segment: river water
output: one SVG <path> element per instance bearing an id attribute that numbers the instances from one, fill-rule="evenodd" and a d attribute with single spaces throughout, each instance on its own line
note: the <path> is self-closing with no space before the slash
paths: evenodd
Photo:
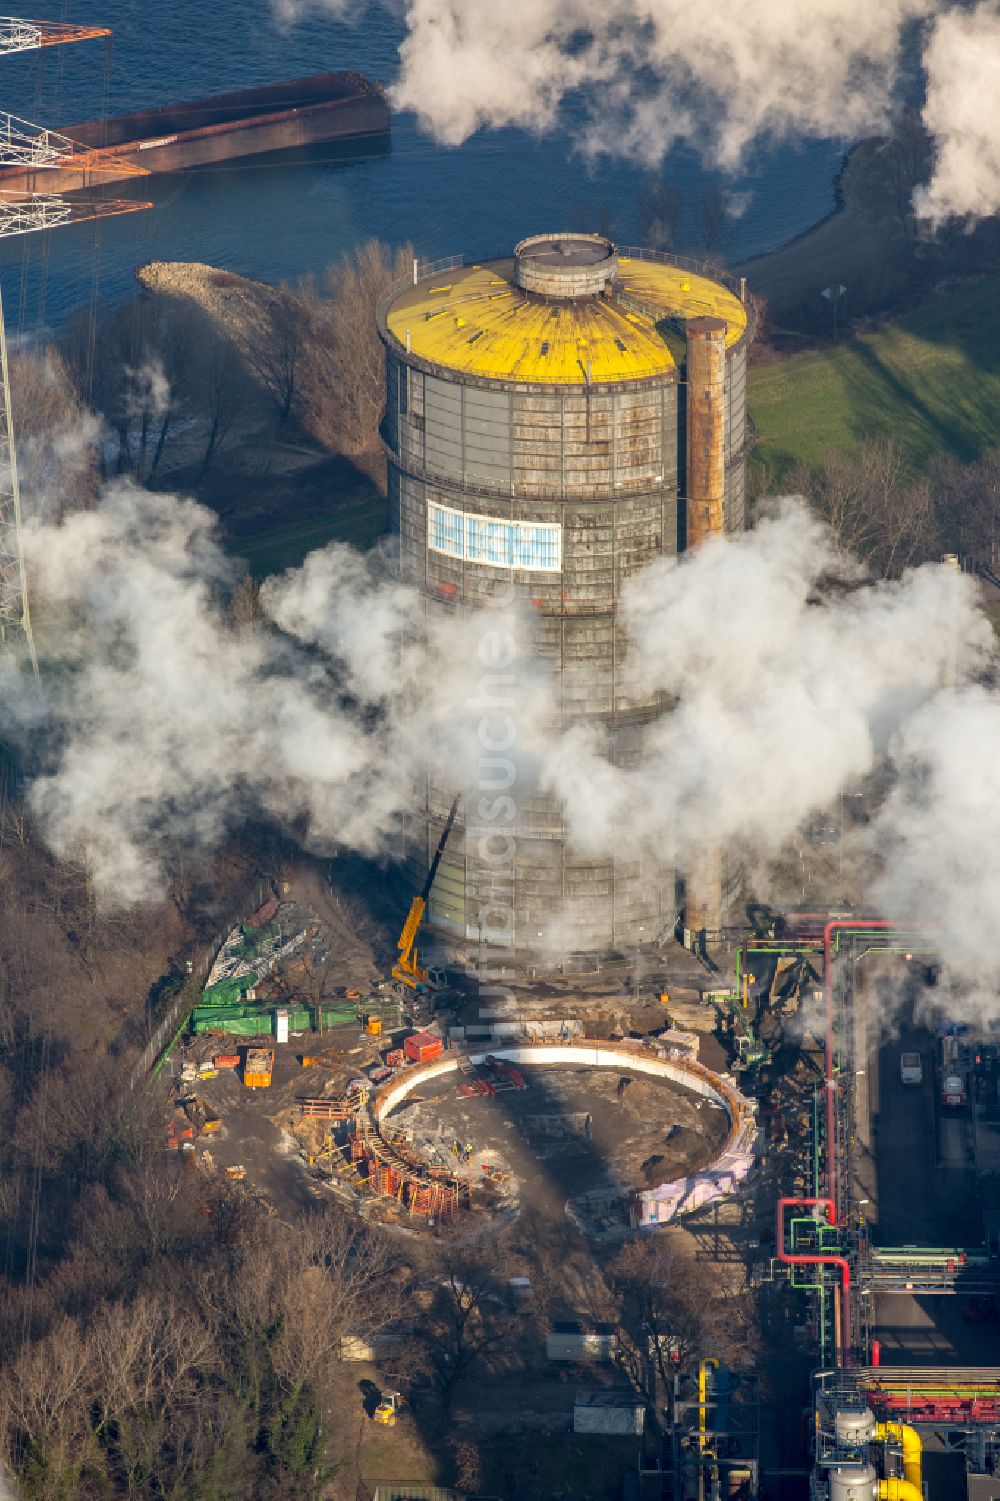
<path id="1" fill-rule="evenodd" d="M 540 139 L 515 129 L 481 133 L 458 149 L 437 145 L 406 114 L 394 117 L 391 145 L 320 149 L 286 164 L 236 165 L 150 180 L 141 191 L 156 204 L 149 212 L 22 237 L 0 245 L 0 281 L 11 328 L 28 333 L 59 324 L 90 300 L 117 301 L 132 294 L 135 266 L 151 259 L 201 260 L 267 279 L 293 280 L 318 271 L 370 235 L 397 244 L 411 239 L 420 255 L 491 254 L 538 230 L 579 227 L 608 228 L 626 243 L 641 238 L 640 205 L 650 174 L 625 161 L 586 162 L 574 148 L 572 124 Z M 113 27 L 114 41 L 82 43 L 2 60 L 3 108 L 32 121 L 64 126 L 110 113 L 175 102 L 229 89 L 341 68 L 355 68 L 388 84 L 395 76 L 402 23 L 379 4 L 372 2 L 356 26 L 316 16 L 285 32 L 274 25 L 269 0 L 212 0 L 55 0 L 36 8 L 51 17 Z M 751 196 L 724 249 L 729 259 L 740 259 L 776 246 L 829 212 L 843 146 L 825 141 L 765 150 L 733 188 Z M 692 152 L 674 151 L 664 171 L 691 209 L 712 177 Z"/>

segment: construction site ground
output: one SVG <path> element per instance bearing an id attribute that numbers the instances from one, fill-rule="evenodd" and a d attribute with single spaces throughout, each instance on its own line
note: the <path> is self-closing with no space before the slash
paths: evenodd
<path id="1" fill-rule="evenodd" d="M 631 1192 L 684 1176 L 707 1166 L 720 1150 L 729 1126 L 725 1111 L 687 1089 L 662 1081 L 601 1068 L 522 1066 L 515 1075 L 526 1087 L 512 1087 L 509 1075 L 497 1075 L 496 1095 L 462 1097 L 465 1074 L 446 1074 L 404 1101 L 389 1117 L 388 1125 L 405 1131 L 417 1153 L 433 1165 L 448 1166 L 467 1176 L 474 1193 L 500 1178 L 495 1200 L 500 1207 L 528 1206 L 541 1219 L 557 1222 L 568 1212 L 589 1231 L 627 1225 L 627 1200 Z"/>
<path id="2" fill-rule="evenodd" d="M 544 1357 L 548 1319 L 590 1327 L 607 1315 L 605 1265 L 622 1247 L 621 1200 L 627 1193 L 698 1170 L 716 1156 L 726 1133 L 726 1115 L 686 1089 L 635 1075 L 620 1097 L 616 1069 L 520 1068 L 526 1088 L 467 1098 L 458 1093 L 461 1082 L 487 1074 L 455 1073 L 423 1086 L 389 1118 L 412 1133 L 414 1146 L 476 1180 L 480 1204 L 496 1203 L 511 1222 L 511 1271 L 549 1279 L 544 1306 L 478 1374 L 455 1389 L 451 1415 L 454 1437 L 474 1440 L 482 1463 L 481 1494 L 615 1498 L 624 1474 L 637 1463 L 641 1441 L 571 1435 L 574 1394 L 625 1382 L 614 1365 L 557 1365 Z M 178 1044 L 162 1075 L 176 1099 L 192 1095 L 219 1123 L 209 1134 L 184 1139 L 190 1155 L 209 1170 L 242 1169 L 246 1185 L 285 1220 L 317 1202 L 351 1202 L 350 1190 L 327 1157 L 308 1164 L 330 1133 L 327 1121 L 301 1119 L 303 1097 L 337 1099 L 406 1033 L 371 1037 L 357 1024 L 289 1039 L 203 1036 Z M 510 987 L 508 999 L 482 998 L 475 976 L 464 976 L 438 1009 L 429 998 L 417 1020 L 447 1037 L 452 1026 L 481 1027 L 490 1020 L 574 1018 L 591 1037 L 626 1037 L 661 1032 L 668 1023 L 698 1034 L 698 1058 L 710 1068 L 726 1070 L 729 1058 L 716 1032 L 717 1012 L 706 992 L 720 986 L 720 978 L 679 947 L 669 944 L 653 959 L 623 955 L 589 975 L 538 974 Z M 356 872 L 303 859 L 283 875 L 281 900 L 303 912 L 317 932 L 306 947 L 320 959 L 305 978 L 297 973 L 291 987 L 317 1001 L 356 988 L 366 995 L 385 977 L 394 946 L 387 916 L 398 904 L 368 871 L 365 884 Z M 354 1472 L 344 1477 L 345 1499 L 359 1482 L 409 1478 L 429 1484 L 455 1483 L 447 1444 L 427 1442 L 420 1411 L 405 1412 L 395 1430 L 376 1429 L 361 1409 L 362 1384 L 396 1385 L 393 1370 L 357 1363 L 344 1369 L 351 1400 L 359 1393 L 359 1436 Z M 764 1227 L 750 1186 L 718 1208 L 701 1211 L 660 1233 L 678 1257 L 718 1260 L 720 1282 L 742 1285 L 748 1263 L 760 1258 Z M 249 1091 L 237 1069 L 192 1079 L 216 1054 L 234 1054 L 257 1042 L 275 1051 L 271 1087 Z M 427 1229 L 399 1204 L 367 1197 L 352 1202 L 408 1231 Z M 484 1164 L 510 1177 L 482 1192 Z M 467 1042 L 481 1053 L 504 1045 L 481 1035 Z M 453 1143 L 474 1148 L 469 1164 L 451 1153 Z M 303 1068 L 301 1056 L 322 1055 L 322 1061 Z M 185 1117 L 170 1104 L 178 1128 Z M 594 1196 L 582 1215 L 579 1199 Z"/>
<path id="3" fill-rule="evenodd" d="M 299 1101 L 304 1097 L 339 1097 L 350 1078 L 360 1075 L 362 1068 L 378 1060 L 378 1039 L 367 1036 L 361 1027 L 338 1029 L 321 1037 L 293 1038 L 288 1044 L 276 1045 L 273 1038 L 258 1038 L 259 1045 L 273 1048 L 275 1056 L 271 1087 L 260 1089 L 246 1089 L 238 1069 L 221 1069 L 215 1077 L 181 1081 L 181 1066 L 209 1064 L 218 1053 L 235 1054 L 234 1041 L 244 1046 L 248 1040 L 198 1037 L 176 1050 L 171 1060 L 174 1099 L 193 1096 L 220 1120 L 218 1127 L 194 1141 L 195 1150 L 208 1172 L 244 1168 L 246 1182 L 261 1194 L 282 1217 L 288 1218 L 322 1193 L 307 1167 L 296 1131 L 301 1115 Z M 303 1068 L 300 1058 L 322 1051 L 327 1055 L 323 1063 Z"/>

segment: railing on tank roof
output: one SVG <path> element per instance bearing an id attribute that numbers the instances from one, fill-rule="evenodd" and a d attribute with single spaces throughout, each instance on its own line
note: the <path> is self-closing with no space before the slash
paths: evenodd
<path id="1" fill-rule="evenodd" d="M 462 253 L 432 260 L 415 257 L 412 263 L 412 272 L 408 277 L 393 284 L 380 301 L 378 311 L 384 322 L 384 315 L 393 299 L 406 288 L 446 272 L 461 269 L 468 265 L 479 265 L 512 259 L 512 250 L 508 249 L 471 258 Z M 616 245 L 614 250 L 618 256 L 628 259 L 652 262 L 691 272 L 724 284 L 738 296 L 744 280 L 724 271 L 714 262 L 636 246 Z"/>
<path id="2" fill-rule="evenodd" d="M 629 260 L 643 260 L 690 272 L 725 285 L 737 298 L 745 310 L 747 321 L 741 340 L 751 344 L 756 336 L 757 314 L 753 301 L 747 298 L 745 278 L 732 276 L 711 262 L 640 247 L 616 245 L 615 250 L 619 257 Z M 462 253 L 429 261 L 414 256 L 411 275 L 392 284 L 377 304 L 377 321 L 388 332 L 387 318 L 389 307 L 398 295 L 423 281 L 469 266 L 475 266 L 512 259 L 512 252 L 508 249 L 499 253 L 469 258 Z M 634 371 L 623 383 L 649 378 L 662 373 L 659 368 Z M 477 373 L 483 377 L 501 380 L 512 380 L 510 373 L 480 369 Z M 584 370 L 584 385 L 589 387 L 591 383 L 588 371 Z M 536 382 L 541 387 L 562 384 L 558 382 Z M 402 347 L 401 341 L 394 335 L 389 335 Z"/>
<path id="3" fill-rule="evenodd" d="M 726 271 L 716 262 L 706 258 L 699 259 L 644 247 L 615 244 L 615 253 L 621 258 L 651 262 L 690 272 L 724 284 L 738 295 L 742 279 Z M 479 265 L 513 259 L 510 248 L 470 258 L 462 254 L 431 261 L 414 258 L 412 277 L 400 285 L 412 285 L 445 271 L 459 269 L 469 265 Z"/>
<path id="4" fill-rule="evenodd" d="M 690 272 L 724 284 L 739 297 L 740 288 L 743 278 L 736 277 L 720 268 L 717 263 L 704 259 L 697 259 L 636 246 L 616 245 L 617 256 L 625 259 L 647 261 Z"/>
<path id="5" fill-rule="evenodd" d="M 467 262 L 463 253 L 430 261 L 414 258 L 412 278 L 407 282 L 399 285 L 414 284 L 447 271 L 463 268 Z"/>

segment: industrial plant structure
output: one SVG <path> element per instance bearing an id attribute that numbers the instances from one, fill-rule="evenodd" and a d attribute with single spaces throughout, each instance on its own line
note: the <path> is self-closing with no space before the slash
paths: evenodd
<path id="1" fill-rule="evenodd" d="M 751 330 L 744 289 L 676 257 L 616 246 L 601 236 L 575 233 L 533 236 L 517 245 L 511 259 L 466 264 L 461 258 L 414 266 L 412 284 L 396 289 L 380 311 L 380 333 L 387 352 L 387 402 L 383 433 L 389 464 L 390 509 L 398 534 L 400 577 L 420 590 L 427 610 L 474 611 L 512 589 L 535 610 L 535 652 L 551 674 L 560 724 L 595 727 L 610 761 L 626 766 L 640 757 L 645 730 L 665 708 L 660 698 L 631 685 L 616 608 L 628 578 L 656 558 L 676 554 L 718 532 L 745 528 L 746 359 Z M 481 829 L 476 807 L 462 809 L 431 892 L 428 919 L 437 933 L 461 944 L 482 941 L 509 950 L 515 963 L 556 948 L 564 962 L 650 942 L 675 921 L 678 872 L 647 859 L 595 857 L 568 844 L 558 798 L 540 791 L 520 765 L 516 788 L 490 789 L 511 794 L 511 817 Z M 426 871 L 456 791 L 444 766 L 417 791 L 405 851 L 414 883 Z M 718 929 L 733 891 L 718 851 L 705 851 L 687 874 L 686 923 L 692 929 Z"/>

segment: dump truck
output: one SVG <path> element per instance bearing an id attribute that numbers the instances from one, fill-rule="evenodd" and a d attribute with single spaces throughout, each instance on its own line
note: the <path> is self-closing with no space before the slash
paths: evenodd
<path id="1" fill-rule="evenodd" d="M 275 1054 L 273 1049 L 249 1047 L 246 1052 L 243 1079 L 246 1088 L 258 1088 L 269 1087 L 272 1081 L 273 1067 Z"/>

